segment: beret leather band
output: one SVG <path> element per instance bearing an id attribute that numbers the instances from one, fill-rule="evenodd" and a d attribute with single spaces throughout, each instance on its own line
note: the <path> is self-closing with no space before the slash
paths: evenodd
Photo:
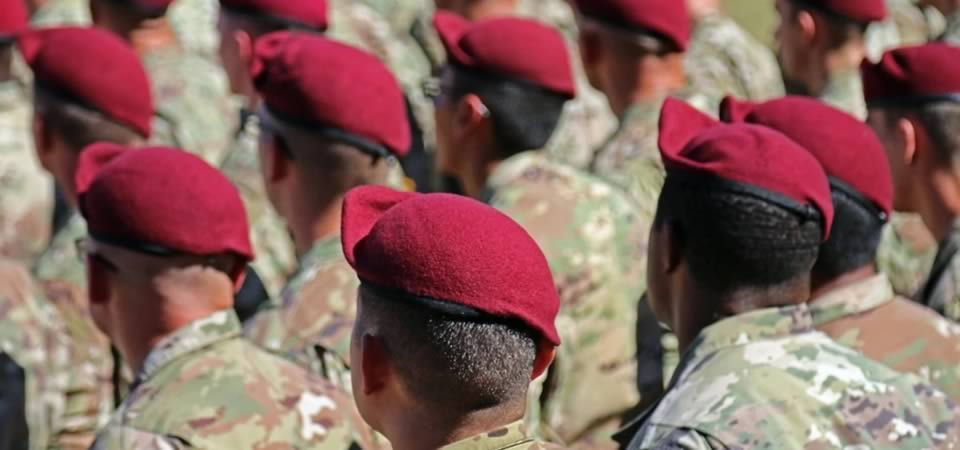
<path id="1" fill-rule="evenodd" d="M 947 102 L 960 103 L 960 93 L 944 93 L 946 94 L 908 96 L 898 97 L 892 97 L 868 99 L 867 104 L 868 108 L 874 108 L 917 107 L 927 105 L 932 103 Z"/>
<path id="2" fill-rule="evenodd" d="M 360 290 L 369 292 L 378 299 L 401 302 L 406 305 L 412 304 L 456 319 L 482 323 L 498 323 L 521 329 L 528 330 L 529 326 L 519 320 L 513 320 L 492 315 L 468 306 L 446 300 L 442 300 L 420 295 L 412 294 L 401 290 L 381 287 L 360 278 Z"/>
<path id="3" fill-rule="evenodd" d="M 319 123 L 312 123 L 280 114 L 266 106 L 262 106 L 259 115 L 266 126 L 275 129 L 284 125 L 291 126 L 317 135 L 321 137 L 352 146 L 363 152 L 379 158 L 395 157 L 394 153 L 390 151 L 384 146 L 345 130 Z"/>
<path id="4" fill-rule="evenodd" d="M 838 178 L 833 176 L 828 176 L 828 181 L 832 191 L 838 191 L 859 205 L 883 223 L 888 222 L 889 215 L 878 206 L 872 202 L 850 185 Z"/>
<path id="5" fill-rule="evenodd" d="M 122 248 L 128 250 L 149 255 L 163 257 L 181 256 L 187 253 L 160 245 L 120 238 L 114 238 L 91 230 L 87 233 L 96 242 Z"/>
<path id="6" fill-rule="evenodd" d="M 310 32 L 321 33 L 325 32 L 325 28 L 315 26 L 293 19 L 265 13 L 253 7 L 244 7 L 232 5 L 228 5 L 221 3 L 221 8 L 231 13 L 253 19 L 259 22 L 268 22 L 287 30 L 291 31 Z"/>

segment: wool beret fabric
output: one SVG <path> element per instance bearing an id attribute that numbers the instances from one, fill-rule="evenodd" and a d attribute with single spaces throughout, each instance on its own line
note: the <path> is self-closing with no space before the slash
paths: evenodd
<path id="1" fill-rule="evenodd" d="M 960 58 L 960 48 L 940 43 L 933 43 L 924 45 L 899 48 L 886 52 L 877 64 L 865 60 L 861 68 L 865 97 L 869 107 L 896 106 L 917 106 L 931 102 L 944 101 L 960 102 Z"/>
<path id="2" fill-rule="evenodd" d="M 686 1 L 670 0 L 574 0 L 577 11 L 583 16 L 625 31 L 652 34 L 665 39 L 681 51 L 685 51 L 689 46 L 692 31 L 692 24 Z"/>
<path id="3" fill-rule="evenodd" d="M 328 8 L 326 0 L 220 0 L 221 6 L 226 9 L 248 14 L 254 16 L 264 16 L 300 25 L 318 31 L 325 31 L 328 26 Z"/>
<path id="4" fill-rule="evenodd" d="M 504 214 L 487 205 L 465 197 L 447 194 L 427 194 L 401 193 L 384 187 L 366 186 L 351 190 L 344 202 L 342 217 L 342 240 L 344 255 L 364 284 L 473 309 L 493 318 L 518 322 L 535 331 L 547 342 L 559 346 L 559 337 L 554 323 L 559 307 L 559 299 L 546 258 L 535 242 L 523 228 Z"/>
<path id="5" fill-rule="evenodd" d="M 0 0 L 0 39 L 8 38 L 23 30 L 27 26 L 28 20 L 28 13 L 26 7 L 26 2 L 23 0 Z"/>

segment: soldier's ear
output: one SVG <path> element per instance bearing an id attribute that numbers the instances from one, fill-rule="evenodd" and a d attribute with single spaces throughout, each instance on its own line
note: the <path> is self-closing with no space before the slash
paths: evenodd
<path id="1" fill-rule="evenodd" d="M 239 58 L 244 65 L 244 67 L 251 67 L 255 51 L 255 45 L 254 38 L 247 32 L 236 28 L 230 35 L 236 46 Z"/>
<path id="2" fill-rule="evenodd" d="M 904 117 L 897 120 L 895 126 L 894 133 L 902 153 L 896 156 L 902 159 L 905 166 L 910 167 L 915 166 L 921 153 L 929 149 L 929 141 L 924 129 L 920 124 L 912 119 Z"/>
<path id="3" fill-rule="evenodd" d="M 663 240 L 659 243 L 664 250 L 660 254 L 656 256 L 662 258 L 660 267 L 664 268 L 666 274 L 674 273 L 684 263 L 687 241 L 682 225 L 675 221 L 667 220 L 660 228 L 658 238 Z"/>
<path id="4" fill-rule="evenodd" d="M 804 10 L 798 10 L 795 14 L 794 21 L 804 41 L 810 43 L 816 40 L 819 35 L 825 32 L 825 30 L 821 28 L 822 22 L 818 21 L 810 11 Z"/>
<path id="5" fill-rule="evenodd" d="M 360 369 L 362 370 L 360 381 L 362 392 L 365 396 L 375 395 L 385 389 L 388 383 L 390 376 L 390 362 L 382 338 L 372 335 L 368 333 L 364 333 L 360 339 Z"/>

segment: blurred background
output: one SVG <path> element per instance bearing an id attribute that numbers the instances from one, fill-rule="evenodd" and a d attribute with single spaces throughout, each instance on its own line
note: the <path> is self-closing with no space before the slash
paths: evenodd
<path id="1" fill-rule="evenodd" d="M 725 7 L 728 13 L 740 23 L 745 28 L 763 42 L 771 46 L 773 42 L 773 35 L 776 25 L 775 9 L 773 0 L 725 0 Z"/>

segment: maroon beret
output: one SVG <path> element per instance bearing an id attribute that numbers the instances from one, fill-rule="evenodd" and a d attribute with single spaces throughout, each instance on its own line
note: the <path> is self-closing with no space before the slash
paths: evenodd
<path id="1" fill-rule="evenodd" d="M 547 341 L 557 346 L 560 342 L 554 323 L 559 307 L 559 299 L 547 261 L 536 243 L 523 228 L 507 216 L 491 207 L 466 197 L 446 194 L 427 194 L 401 193 L 384 187 L 366 186 L 352 190 L 345 198 L 342 215 L 342 244 L 345 257 L 357 273 L 363 285 L 394 293 L 391 297 L 440 306 L 441 311 L 474 312 L 501 320 L 516 321 L 537 332 Z"/>
<path id="2" fill-rule="evenodd" d="M 707 179 L 721 179 L 735 184 L 749 192 L 756 192 L 764 198 L 772 201 L 782 199 L 778 204 L 799 213 L 818 211 L 823 223 L 823 240 L 828 239 L 832 224 L 833 210 L 830 187 L 824 170 L 810 152 L 779 132 L 763 126 L 747 124 L 722 124 L 683 102 L 675 99 L 668 99 L 664 104 L 660 120 L 659 145 L 663 162 L 668 174 L 708 175 Z"/>
<path id="3" fill-rule="evenodd" d="M 155 147 L 132 150 L 113 144 L 93 144 L 81 152 L 76 175 L 80 210 L 87 223 L 89 233 L 93 238 L 106 243 L 152 253 L 174 252 L 197 255 L 234 253 L 250 261 L 253 257 L 246 215 L 242 201 L 234 185 L 215 168 L 193 155 L 178 149 Z"/>
<path id="4" fill-rule="evenodd" d="M 682 52 L 688 48 L 691 35 L 692 24 L 686 1 L 682 0 L 574 0 L 576 8 L 581 15 L 624 31 L 638 33 L 651 34 L 666 40 Z"/>
<path id="5" fill-rule="evenodd" d="M 257 40 L 252 72 L 255 85 L 263 99 L 268 115 L 287 123 L 304 127 L 371 152 L 385 156 L 391 154 L 402 157 L 409 151 L 412 139 L 403 93 L 397 81 L 383 63 L 370 54 L 319 35 L 291 32 L 279 32 L 269 34 Z"/>
<path id="6" fill-rule="evenodd" d="M 917 106 L 931 102 L 946 101 L 960 102 L 960 48 L 940 43 L 896 49 L 886 52 L 877 64 L 865 60 L 862 66 L 862 74 L 865 98 L 870 107 L 900 107 Z"/>
<path id="7" fill-rule="evenodd" d="M 265 18 L 290 25 L 291 27 L 324 31 L 328 28 L 327 0 L 220 0 L 221 8 L 234 12 L 260 18 Z"/>
<path id="8" fill-rule="evenodd" d="M 440 10 L 434 17 L 434 24 L 450 60 L 460 66 L 522 81 L 553 91 L 572 99 L 576 93 L 569 53 L 563 37 L 556 30 L 534 21 L 520 18 L 496 18 L 472 23 L 458 15 Z"/>
<path id="9" fill-rule="evenodd" d="M 154 108 L 149 79 L 136 53 L 123 40 L 108 32 L 94 28 L 65 27 L 35 30 L 22 34 L 19 38 L 19 45 L 25 59 L 33 71 L 35 80 L 39 86 L 67 100 L 98 111 L 110 120 L 128 126 L 144 137 L 150 137 Z"/>
<path id="10" fill-rule="evenodd" d="M 857 22 L 866 22 L 881 21 L 885 19 L 887 15 L 886 0 L 793 0 L 795 3 L 822 10 L 832 13 Z"/>
<path id="11" fill-rule="evenodd" d="M 26 7 L 25 0 L 0 0 L 0 38 L 11 36 L 21 31 L 26 28 L 28 21 L 28 13 Z"/>
<path id="12" fill-rule="evenodd" d="M 790 96 L 762 103 L 740 102 L 728 96 L 721 105 L 720 117 L 725 121 L 736 123 L 742 122 L 765 126 L 780 132 L 811 152 L 824 168 L 834 189 L 841 189 L 857 198 L 864 198 L 888 216 L 893 209 L 893 185 L 888 161 L 882 144 L 871 128 L 856 118 L 812 98 Z"/>

